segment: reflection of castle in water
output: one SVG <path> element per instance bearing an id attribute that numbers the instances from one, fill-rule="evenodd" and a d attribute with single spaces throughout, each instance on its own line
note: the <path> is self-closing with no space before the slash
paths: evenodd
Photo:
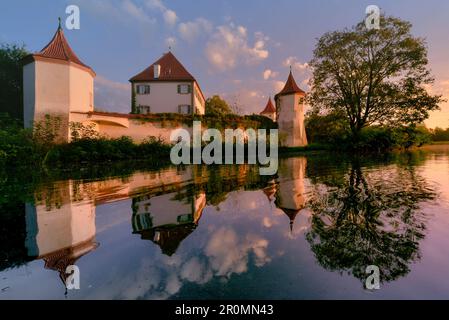
<path id="1" fill-rule="evenodd" d="M 131 218 L 132 232 L 160 247 L 162 253 L 169 256 L 173 255 L 181 244 L 197 227 L 208 198 L 214 206 L 227 198 L 221 195 L 246 186 L 257 189 L 257 184 L 261 177 L 252 175 L 246 166 L 227 167 L 219 168 L 219 172 L 209 171 L 192 166 L 184 169 L 172 169 L 163 171 L 143 173 L 139 172 L 125 178 L 115 178 L 103 181 L 82 182 L 71 180 L 56 183 L 35 193 L 35 204 L 26 204 L 25 212 L 26 222 L 26 231 L 25 248 L 28 259 L 40 259 L 44 261 L 45 268 L 57 271 L 61 280 L 65 283 L 67 266 L 79 263 L 79 259 L 97 248 L 96 235 L 96 206 L 128 199 L 133 199 L 129 214 Z M 296 216 L 305 204 L 303 179 L 306 163 L 305 158 L 296 158 L 280 161 L 279 176 L 276 181 L 272 180 L 263 191 L 271 201 L 276 198 L 275 204 L 289 217 L 291 228 Z"/>
<path id="2" fill-rule="evenodd" d="M 305 208 L 306 202 L 304 180 L 307 161 L 305 157 L 297 157 L 293 158 L 288 158 L 280 161 L 278 173 L 278 182 L 275 194 L 275 205 L 287 215 L 290 221 L 290 230 L 293 231 L 294 221 L 301 210 Z M 270 199 L 273 195 L 273 189 L 266 189 L 264 191 Z"/>
<path id="3" fill-rule="evenodd" d="M 141 234 L 141 239 L 150 240 L 160 246 L 163 253 L 169 256 L 175 253 L 181 242 L 196 229 L 203 210 L 206 205 L 206 196 L 204 192 L 197 195 L 189 196 L 184 200 L 178 199 L 179 193 L 174 192 L 166 194 L 154 196 L 148 195 L 138 197 L 133 199 L 133 214 L 132 221 L 133 233 Z"/>
<path id="4" fill-rule="evenodd" d="M 25 246 L 28 257 L 35 259 L 42 259 L 45 264 L 45 268 L 57 271 L 64 284 L 68 275 L 65 273 L 67 266 L 75 264 L 83 256 L 97 248 L 96 237 L 96 206 L 126 199 L 138 195 L 135 199 L 143 201 L 141 206 L 133 200 L 133 207 L 142 219 L 143 226 L 149 226 L 145 221 L 148 206 L 151 202 L 152 208 L 150 219 L 154 222 L 154 235 L 151 239 L 163 247 L 169 252 L 174 239 L 181 237 L 185 232 L 184 238 L 192 231 L 185 233 L 188 229 L 197 224 L 205 204 L 205 194 L 200 194 L 190 202 L 182 199 L 176 200 L 177 193 L 171 191 L 180 189 L 187 183 L 192 180 L 192 169 L 184 170 L 170 170 L 154 173 L 137 173 L 125 179 L 114 179 L 84 183 L 71 180 L 55 183 L 49 188 L 35 194 L 35 204 L 27 204 L 25 209 L 26 225 L 26 233 Z M 174 221 L 186 230 L 181 229 L 165 230 Z M 138 226 L 137 219 L 133 219 L 133 227 Z M 176 250 L 177 245 L 172 249 Z"/>
<path id="5" fill-rule="evenodd" d="M 65 273 L 67 266 L 75 264 L 78 259 L 84 255 L 95 249 L 98 245 L 95 241 L 96 230 L 95 219 L 95 207 L 92 201 L 84 201 L 76 203 L 72 203 L 73 195 L 73 181 L 66 181 L 68 182 L 58 183 L 53 190 L 57 190 L 58 194 L 52 194 L 55 204 L 43 203 L 35 205 L 26 204 L 26 224 L 27 236 L 25 243 L 29 257 L 34 257 L 45 261 L 45 268 L 57 271 L 61 279 L 64 283 L 67 276 Z"/>

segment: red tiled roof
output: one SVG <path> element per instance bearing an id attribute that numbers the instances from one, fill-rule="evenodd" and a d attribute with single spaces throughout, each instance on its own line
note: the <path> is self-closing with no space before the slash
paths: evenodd
<path id="1" fill-rule="evenodd" d="M 130 79 L 131 82 L 138 81 L 196 81 L 195 79 L 185 68 L 174 55 L 170 52 L 164 54 L 161 58 L 152 64 L 152 65 Z M 159 78 L 154 78 L 154 65 L 160 65 L 161 69 Z"/>
<path id="2" fill-rule="evenodd" d="M 69 44 L 64 35 L 63 29 L 59 26 L 54 36 L 50 42 L 39 52 L 32 55 L 32 57 L 39 57 L 59 60 L 71 62 L 81 66 L 88 69 L 94 73 L 92 69 L 81 61 L 74 52 L 71 48 Z"/>
<path id="3" fill-rule="evenodd" d="M 289 76 L 285 85 L 283 89 L 275 96 L 275 101 L 279 96 L 297 93 L 305 95 L 305 92 L 297 86 L 297 85 L 294 79 L 291 71 L 290 70 Z"/>
<path id="4" fill-rule="evenodd" d="M 271 97 L 270 97 L 265 108 L 260 114 L 271 114 L 276 112 L 276 110 L 272 102 Z"/>

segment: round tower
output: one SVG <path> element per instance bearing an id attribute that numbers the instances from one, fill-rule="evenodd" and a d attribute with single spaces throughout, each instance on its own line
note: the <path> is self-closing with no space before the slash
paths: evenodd
<path id="1" fill-rule="evenodd" d="M 263 111 L 259 114 L 269 118 L 275 122 L 276 120 L 276 110 L 272 102 L 271 97 L 269 97 L 267 104 Z"/>
<path id="2" fill-rule="evenodd" d="M 306 134 L 304 122 L 305 96 L 306 96 L 305 92 L 298 87 L 293 77 L 291 69 L 286 83 L 284 87 L 275 97 L 276 110 L 279 134 L 280 145 L 286 147 L 294 147 L 305 146 L 308 144 Z"/>
<path id="3" fill-rule="evenodd" d="M 60 133 L 59 140 L 66 141 L 70 140 L 69 124 L 72 112 L 89 112 L 94 110 L 94 84 L 95 72 L 81 61 L 70 47 L 64 35 L 60 22 L 58 28 L 50 43 L 39 52 L 25 57 L 23 61 L 24 121 L 25 127 L 32 127 L 34 123 L 41 121 L 47 115 L 60 120 Z"/>

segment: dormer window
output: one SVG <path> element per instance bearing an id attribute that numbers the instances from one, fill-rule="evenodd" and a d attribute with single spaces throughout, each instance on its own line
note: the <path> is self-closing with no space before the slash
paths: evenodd
<path id="1" fill-rule="evenodd" d="M 139 95 L 143 95 L 150 94 L 150 85 L 137 85 L 136 88 L 136 93 Z"/>
<path id="2" fill-rule="evenodd" d="M 190 94 L 191 92 L 191 85 L 189 84 L 180 84 L 182 85 L 178 85 L 178 94 Z"/>

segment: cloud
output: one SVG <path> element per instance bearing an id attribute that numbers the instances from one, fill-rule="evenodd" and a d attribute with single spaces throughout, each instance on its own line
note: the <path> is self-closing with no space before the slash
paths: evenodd
<path id="1" fill-rule="evenodd" d="M 165 21 L 167 25 L 172 26 L 172 27 L 176 25 L 178 18 L 176 12 L 175 12 L 172 10 L 167 10 L 163 13 L 164 21 Z"/>
<path id="2" fill-rule="evenodd" d="M 80 6 L 83 10 L 103 19 L 108 19 L 114 22 L 128 25 L 132 25 L 136 22 L 147 25 L 151 24 L 152 25 L 156 23 L 155 19 L 143 10 L 143 8 L 138 6 L 131 0 L 111 1 L 89 0 L 78 0 L 74 2 Z"/>
<path id="3" fill-rule="evenodd" d="M 117 82 L 113 81 L 102 76 L 98 75 L 95 79 L 95 108 L 98 110 L 105 110 L 115 112 L 119 112 L 128 113 L 130 110 L 131 98 L 131 94 L 130 85 L 125 83 Z"/>
<path id="4" fill-rule="evenodd" d="M 285 85 L 285 82 L 281 81 L 273 81 L 272 86 L 273 84 L 273 89 L 277 92 L 281 91 Z"/>
<path id="5" fill-rule="evenodd" d="M 165 43 L 167 47 L 175 48 L 174 47 L 176 46 L 176 42 L 177 42 L 175 37 L 168 37 L 167 39 L 166 37 Z"/>
<path id="6" fill-rule="evenodd" d="M 151 10 L 157 10 L 161 12 L 163 16 L 163 18 L 166 24 L 171 27 L 175 26 L 178 20 L 178 17 L 175 11 L 169 9 L 165 6 L 161 0 L 146 0 L 145 3 L 146 7 L 150 9 Z"/>
<path id="7" fill-rule="evenodd" d="M 261 32 L 255 33 L 255 42 L 251 46 L 248 40 L 247 29 L 242 26 L 235 26 L 232 22 L 228 25 L 224 25 L 217 27 L 216 31 L 212 36 L 210 40 L 206 45 L 205 53 L 208 60 L 215 69 L 222 71 L 233 69 L 240 65 L 251 65 L 256 64 L 268 58 L 269 52 L 265 47 L 266 36 L 265 38 Z"/>
<path id="8" fill-rule="evenodd" d="M 291 68 L 300 72 L 304 72 L 309 70 L 309 66 L 308 63 L 301 63 L 298 59 L 297 57 L 291 56 L 289 57 L 283 61 L 283 65 L 286 67 L 293 67 Z"/>
<path id="9" fill-rule="evenodd" d="M 202 34 L 208 34 L 212 32 L 213 26 L 211 22 L 203 18 L 197 18 L 196 20 L 183 23 L 180 23 L 178 27 L 179 34 L 182 39 L 189 42 L 192 42 L 198 38 Z"/>
<path id="10" fill-rule="evenodd" d="M 263 76 L 264 80 L 268 80 L 268 79 L 277 77 L 278 76 L 278 72 L 275 72 L 269 69 L 267 69 L 263 72 Z"/>
<path id="11" fill-rule="evenodd" d="M 142 8 L 136 6 L 133 2 L 129 0 L 126 0 L 122 2 L 122 6 L 123 10 L 133 18 L 138 21 L 139 21 L 143 23 L 153 23 L 154 19 L 150 17 L 144 12 Z"/>

